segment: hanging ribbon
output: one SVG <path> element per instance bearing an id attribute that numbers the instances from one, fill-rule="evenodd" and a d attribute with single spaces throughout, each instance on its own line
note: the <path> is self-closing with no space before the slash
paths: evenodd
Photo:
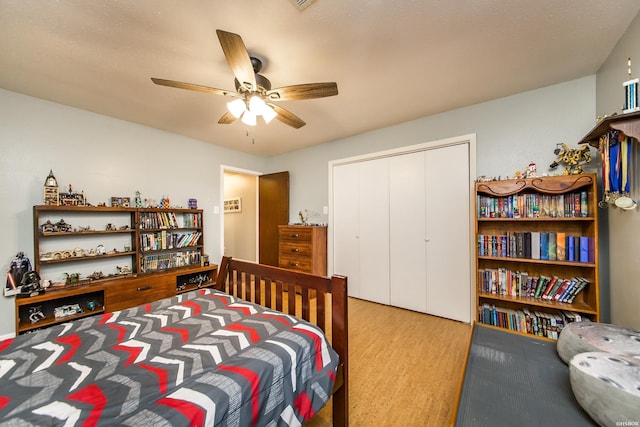
<path id="1" fill-rule="evenodd" d="M 610 191 L 609 174 L 609 134 L 605 133 L 600 139 L 600 151 L 602 159 L 602 167 L 603 187 L 605 199 Z"/>
<path id="2" fill-rule="evenodd" d="M 611 131 L 611 136 L 609 139 L 609 155 L 610 183 L 610 188 L 611 192 L 620 193 L 621 175 L 620 146 L 622 146 L 618 140 L 618 133 L 614 131 Z"/>

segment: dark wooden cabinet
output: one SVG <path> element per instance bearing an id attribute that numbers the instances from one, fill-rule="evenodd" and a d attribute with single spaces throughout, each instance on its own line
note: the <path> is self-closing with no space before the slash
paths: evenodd
<path id="1" fill-rule="evenodd" d="M 279 267 L 310 273 L 318 275 L 326 276 L 327 272 L 327 226 L 322 226 L 286 225 L 288 226 L 279 226 Z"/>
<path id="2" fill-rule="evenodd" d="M 195 289 L 214 286 L 218 269 L 217 264 L 207 266 L 196 266 L 159 272 L 101 279 L 88 283 L 51 290 L 43 294 L 32 297 L 16 298 L 16 335 L 36 329 L 47 327 L 55 324 L 96 314 L 117 311 L 169 297 Z M 77 304 L 79 312 L 69 313 L 61 317 L 55 315 L 55 309 Z"/>

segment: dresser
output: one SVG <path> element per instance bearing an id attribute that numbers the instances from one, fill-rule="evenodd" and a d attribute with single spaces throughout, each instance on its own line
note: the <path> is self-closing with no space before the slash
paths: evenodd
<path id="1" fill-rule="evenodd" d="M 281 225 L 279 228 L 279 267 L 310 273 L 318 275 L 326 276 L 327 272 L 327 226 Z"/>

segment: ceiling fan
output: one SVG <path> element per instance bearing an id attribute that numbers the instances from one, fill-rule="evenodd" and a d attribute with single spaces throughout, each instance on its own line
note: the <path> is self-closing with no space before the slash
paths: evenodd
<path id="1" fill-rule="evenodd" d="M 262 67 L 262 62 L 257 58 L 250 56 L 240 35 L 220 30 L 216 32 L 227 61 L 235 77 L 235 92 L 201 85 L 157 78 L 151 78 L 154 84 L 232 97 L 237 98 L 227 104 L 228 110 L 219 120 L 218 124 L 230 124 L 241 118 L 242 122 L 252 126 L 256 125 L 256 119 L 260 115 L 267 124 L 274 118 L 289 126 L 298 129 L 306 124 L 301 118 L 274 103 L 278 101 L 303 100 L 333 96 L 338 94 L 337 84 L 333 82 L 313 83 L 285 86 L 273 89 L 269 80 L 259 73 Z"/>

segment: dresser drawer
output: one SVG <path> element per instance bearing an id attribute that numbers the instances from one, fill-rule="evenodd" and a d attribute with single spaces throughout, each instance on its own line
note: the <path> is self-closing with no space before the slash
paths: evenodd
<path id="1" fill-rule="evenodd" d="M 282 242 L 279 248 L 279 252 L 281 256 L 306 256 L 311 257 L 313 250 L 311 243 L 299 242 Z"/>
<path id="2" fill-rule="evenodd" d="M 279 266 L 283 268 L 305 272 L 312 272 L 313 267 L 311 257 L 307 256 L 285 255 L 281 254 L 279 258 Z"/>
<path id="3" fill-rule="evenodd" d="M 148 277 L 118 282 L 105 286 L 105 307 L 106 311 L 117 311 L 169 297 L 174 296 L 176 291 L 176 282 L 169 277 L 163 276 L 154 277 Z"/>
<path id="4" fill-rule="evenodd" d="M 279 238 L 280 242 L 304 242 L 311 243 L 312 239 L 312 230 L 306 227 L 280 227 L 279 232 Z"/>

